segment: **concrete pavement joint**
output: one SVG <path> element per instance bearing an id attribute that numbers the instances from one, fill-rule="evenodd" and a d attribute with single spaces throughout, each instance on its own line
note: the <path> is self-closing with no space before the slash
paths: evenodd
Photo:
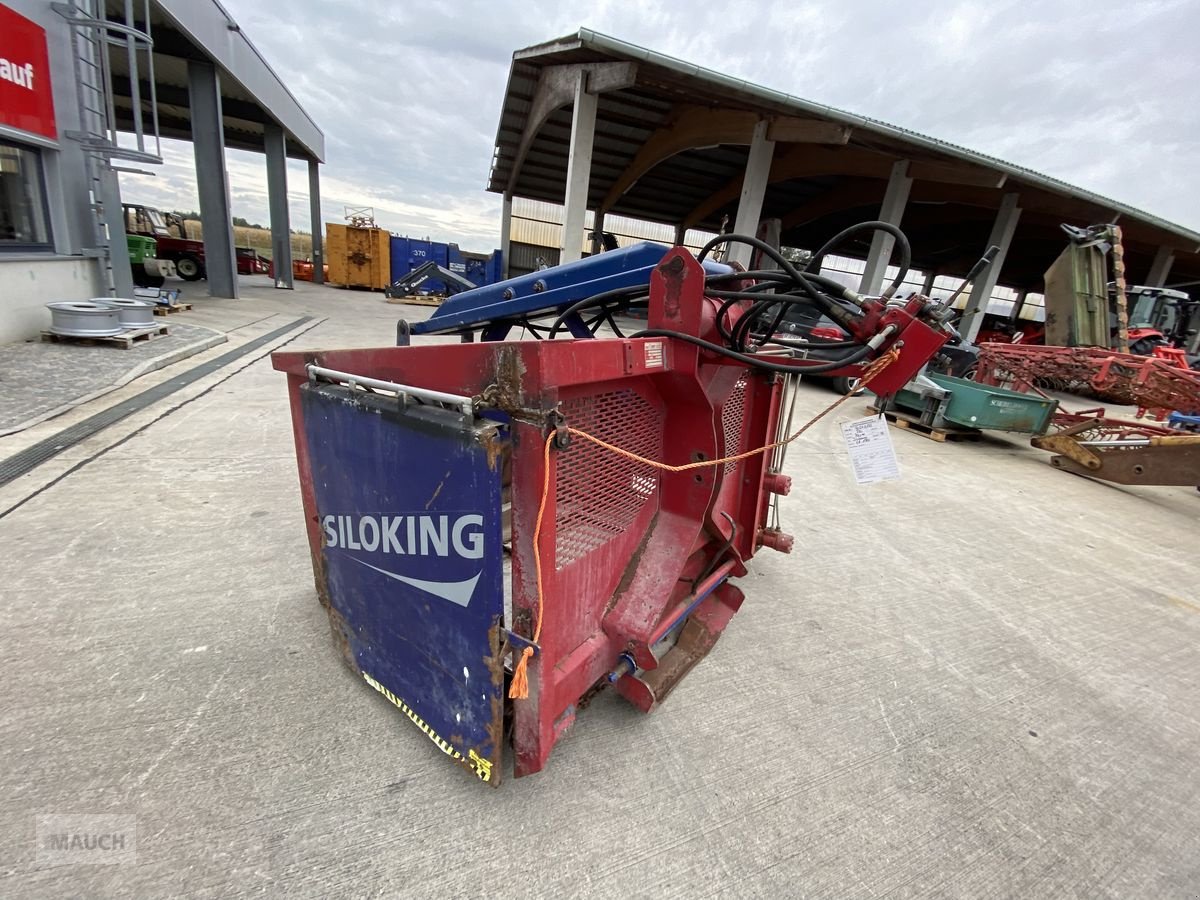
<path id="1" fill-rule="evenodd" d="M 148 360 L 102 388 L 90 393 L 79 396 L 56 407 L 44 411 L 14 425 L 0 429 L 0 437 L 18 433 L 113 392 L 141 377 L 151 372 L 163 369 L 224 343 L 229 339 L 223 334 L 216 334 L 209 337 L 198 340 L 159 357 Z"/>
<path id="2" fill-rule="evenodd" d="M 245 365 L 233 370 L 197 394 L 166 410 L 161 414 L 113 443 L 99 450 L 90 456 L 80 461 L 50 481 L 0 513 L 0 521 L 30 501 L 61 482 L 90 463 L 104 456 L 110 451 L 123 445 L 149 428 L 178 410 L 205 396 L 217 387 L 255 363 L 262 359 L 271 352 L 290 343 L 305 333 L 321 324 L 325 319 L 318 319 L 314 320 L 310 317 L 305 317 L 297 321 L 293 328 L 303 325 L 307 326 L 297 331 L 281 344 L 276 345 L 246 361 Z M 260 339 L 240 347 L 240 357 L 271 342 Z M 167 396 L 197 380 L 205 374 L 210 374 L 214 371 L 218 371 L 222 367 L 216 366 L 166 392 Z M 3 467 L 9 460 L 0 463 L 0 487 L 8 483 L 20 475 L 5 479 Z M 126 413 L 106 424 L 114 424 L 138 409 L 131 409 Z M 136 400 L 157 389 L 152 388 L 130 400 Z M 277 332 L 271 332 L 263 338 L 272 339 L 279 336 Z M 56 449 L 54 455 L 71 445 L 65 444 Z M 214 363 L 220 360 L 225 360 L 228 354 L 210 362 Z M 46 443 L 55 441 L 55 437 L 51 436 Z M 207 369 L 210 364 L 201 367 L 196 370 Z M 70 443 L 77 443 L 82 437 Z M 163 398 L 156 396 L 155 400 Z M 143 404 L 139 409 L 149 404 Z M 16 454 L 12 459 L 22 454 Z"/>

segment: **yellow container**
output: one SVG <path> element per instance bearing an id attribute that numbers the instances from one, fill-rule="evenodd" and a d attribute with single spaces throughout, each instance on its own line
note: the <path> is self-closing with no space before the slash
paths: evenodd
<path id="1" fill-rule="evenodd" d="M 381 290 L 390 285 L 390 235 L 387 230 L 376 228 L 360 228 L 327 222 L 325 251 L 328 268 L 328 278 L 330 282 L 350 287 L 360 287 Z"/>

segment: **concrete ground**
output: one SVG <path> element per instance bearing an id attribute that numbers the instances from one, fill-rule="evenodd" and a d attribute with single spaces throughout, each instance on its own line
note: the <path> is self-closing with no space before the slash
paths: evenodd
<path id="1" fill-rule="evenodd" d="M 71 342 L 55 343 L 32 341 L 0 345 L 0 436 L 24 429 L 107 393 L 148 373 L 174 364 L 225 342 L 225 336 L 218 331 L 193 324 L 172 321 L 167 317 L 156 317 L 155 324 L 169 326 L 168 335 L 135 342 L 127 349 L 112 344 L 92 345 Z"/>
<path id="2" fill-rule="evenodd" d="M 744 584 L 749 599 L 709 658 L 649 717 L 605 692 L 586 709 L 541 774 L 491 790 L 448 762 L 425 736 L 341 665 L 317 603 L 303 530 L 284 380 L 262 355 L 269 347 L 134 415 L 0 490 L 0 810 L 0 896 L 297 894 L 302 895 L 727 897 L 1196 897 L 1200 887 L 1200 569 L 1196 561 L 1200 497 L 1192 488 L 1120 488 L 1058 473 L 1019 436 L 945 445 L 894 430 L 903 479 L 860 488 L 853 483 L 838 426 L 865 406 L 856 399 L 808 432 L 787 457 L 794 487 L 782 510 L 797 547 L 790 557 L 763 551 Z M 401 310 L 417 319 L 426 311 L 387 305 L 378 296 L 300 286 L 294 294 L 247 287 L 243 300 L 202 302 L 189 320 L 230 334 L 219 353 L 303 315 L 317 316 L 289 347 L 388 345 Z M 38 862 L 37 815 L 120 813 L 136 821 L 136 863 L 46 867 Z M 0 441 L 0 458 L 96 409 L 91 405 Z M 819 410 L 833 395 L 805 385 L 801 412 Z M 162 377 L 164 369 L 96 403 L 109 403 Z"/>

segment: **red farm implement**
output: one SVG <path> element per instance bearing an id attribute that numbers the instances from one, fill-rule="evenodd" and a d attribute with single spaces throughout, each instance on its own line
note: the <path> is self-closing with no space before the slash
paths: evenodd
<path id="1" fill-rule="evenodd" d="M 777 497 L 789 490 L 775 451 L 795 435 L 782 434 L 782 400 L 797 373 L 863 367 L 875 390 L 891 394 L 911 378 L 948 338 L 947 309 L 926 299 L 857 298 L 844 358 L 817 363 L 788 348 L 738 340 L 749 316 L 769 319 L 778 303 L 827 301 L 824 290 L 799 272 L 746 273 L 695 258 L 685 250 L 639 245 L 451 297 L 426 324 L 398 329 L 403 340 L 412 332 L 460 334 L 463 342 L 374 349 L 276 353 L 273 364 L 287 373 L 303 498 L 318 594 L 329 615 L 336 642 L 353 670 L 416 723 L 443 751 L 489 783 L 498 783 L 509 743 L 516 776 L 537 772 L 591 695 L 609 685 L 641 711 L 651 712 L 711 649 L 745 598 L 737 585 L 759 548 L 790 551 L 793 538 L 775 526 Z M 501 341 L 514 326 L 545 335 L 565 326 L 582 339 L 613 318 L 614 304 L 647 306 L 647 329 L 637 335 L 573 340 Z M 537 316 L 557 319 L 546 331 Z"/>
<path id="2" fill-rule="evenodd" d="M 1018 390 L 1029 390 L 1036 387 L 1082 394 L 1115 403 L 1136 406 L 1144 410 L 1175 410 L 1188 415 L 1200 414 L 1200 373 L 1180 365 L 1176 359 L 1128 354 L 1100 348 L 1036 346 L 1004 344 L 985 344 L 981 346 L 976 380 L 986 384 L 1005 386 Z"/>

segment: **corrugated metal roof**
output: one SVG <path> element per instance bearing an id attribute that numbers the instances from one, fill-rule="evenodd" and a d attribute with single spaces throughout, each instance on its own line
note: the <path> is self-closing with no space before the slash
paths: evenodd
<path id="1" fill-rule="evenodd" d="M 936 138 L 873 118 L 862 116 L 771 89 L 668 56 L 588 29 L 580 29 L 576 38 L 581 45 L 633 61 L 642 61 L 677 72 L 687 77 L 722 85 L 743 93 L 748 97 L 888 137 L 895 138 L 975 164 L 985 166 L 1064 195 L 1111 208 L 1116 212 L 1152 223 L 1177 235 L 1200 248 L 1200 233 L 1123 203 L 1024 167 Z"/>

